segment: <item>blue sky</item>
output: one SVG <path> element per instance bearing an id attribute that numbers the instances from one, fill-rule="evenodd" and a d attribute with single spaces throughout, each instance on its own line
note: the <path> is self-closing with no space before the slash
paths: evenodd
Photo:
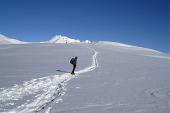
<path id="1" fill-rule="evenodd" d="M 114 41 L 140 46 L 154 49 L 165 52 L 170 52 L 169 44 L 170 32 L 168 28 L 170 25 L 168 18 L 170 17 L 170 9 L 168 9 L 170 2 L 167 0 L 0 0 L 0 33 L 12 38 L 27 41 L 44 41 L 48 40 L 54 36 L 54 35 L 59 34 L 83 40 L 87 39 L 95 41 L 99 40 L 103 40 Z"/>

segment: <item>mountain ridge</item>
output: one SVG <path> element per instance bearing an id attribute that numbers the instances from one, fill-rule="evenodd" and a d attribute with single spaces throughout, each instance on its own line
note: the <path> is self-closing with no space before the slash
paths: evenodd
<path id="1" fill-rule="evenodd" d="M 0 42 L 1 46 L 3 44 L 24 44 L 39 43 L 47 43 L 51 44 L 64 43 L 72 43 L 76 44 L 77 42 L 77 44 L 82 43 L 100 43 L 110 45 L 122 47 L 127 48 L 134 48 L 140 50 L 145 50 L 154 52 L 159 53 L 163 53 L 161 52 L 153 49 L 137 46 L 131 45 L 117 42 L 107 41 L 102 41 L 92 42 L 89 40 L 81 41 L 77 39 L 75 39 L 65 36 L 60 35 L 56 35 L 49 40 L 48 41 L 40 42 L 26 42 L 22 41 L 12 38 L 10 38 L 4 35 L 0 34 Z"/>
<path id="2" fill-rule="evenodd" d="M 29 42 L 27 42 L 22 41 L 12 38 L 8 38 L 7 36 L 0 34 L 0 44 L 25 44 Z"/>

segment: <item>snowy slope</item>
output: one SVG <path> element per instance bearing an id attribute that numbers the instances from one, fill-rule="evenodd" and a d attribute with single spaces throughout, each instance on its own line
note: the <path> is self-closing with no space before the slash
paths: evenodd
<path id="1" fill-rule="evenodd" d="M 67 46 L 64 44 L 40 44 L 18 45 L 0 45 L 0 57 L 1 61 L 0 66 L 0 112 L 5 113 L 80 113 L 168 113 L 170 110 L 170 88 L 169 77 L 170 73 L 169 69 L 170 65 L 170 56 L 168 55 L 153 51 L 149 51 L 146 49 L 137 49 L 134 47 L 121 46 L 104 43 L 93 43 L 89 44 L 68 44 Z M 78 56 L 78 65 L 76 69 L 76 75 L 69 74 L 72 67 L 69 63 L 69 59 L 75 55 Z"/>
<path id="2" fill-rule="evenodd" d="M 98 51 L 97 62 L 98 60 L 98 65 L 95 70 L 87 73 L 85 73 L 69 83 L 66 88 L 67 88 L 66 94 L 63 96 L 62 101 L 58 104 L 53 104 L 46 109 L 50 111 L 49 113 L 169 113 L 170 109 L 170 82 L 169 84 L 170 78 L 170 70 L 169 72 L 170 64 L 170 56 L 166 56 L 166 57 L 162 54 L 153 51 L 141 50 L 139 54 L 138 50 L 127 49 L 127 47 L 111 46 L 113 45 L 105 44 L 98 43 L 89 47 L 91 47 Z M 153 56 L 148 56 L 148 54 L 152 54 Z M 161 57 L 152 57 L 154 56 L 159 56 Z"/>
<path id="3" fill-rule="evenodd" d="M 115 46 L 117 46 L 130 49 L 139 50 L 152 51 L 150 52 L 162 53 L 160 52 L 159 51 L 147 48 L 135 46 L 121 43 L 108 41 L 100 41 L 97 43 L 103 44 L 107 44 Z"/>
<path id="4" fill-rule="evenodd" d="M 9 38 L 1 34 L 0 35 L 0 44 L 26 44 L 27 42 L 20 41 L 15 39 Z"/>
<path id="5" fill-rule="evenodd" d="M 80 40 L 73 39 L 65 36 L 58 35 L 54 36 L 51 40 L 47 41 L 50 43 L 80 43 Z"/>

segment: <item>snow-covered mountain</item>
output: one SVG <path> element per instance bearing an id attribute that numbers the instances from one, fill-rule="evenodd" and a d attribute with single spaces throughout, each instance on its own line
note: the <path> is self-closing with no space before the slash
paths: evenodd
<path id="1" fill-rule="evenodd" d="M 11 38 L 9 38 L 1 34 L 0 35 L 0 44 L 21 44 L 36 43 L 53 43 L 51 44 L 60 43 L 87 43 L 85 44 L 91 43 L 95 43 L 90 41 L 90 40 L 81 41 L 77 39 L 71 38 L 66 36 L 58 35 L 55 36 L 48 41 L 40 42 L 26 42 L 18 40 Z M 118 47 L 116 46 L 123 48 L 121 47 L 133 50 L 140 50 L 138 51 L 145 50 L 150 51 L 158 53 L 159 53 L 161 52 L 152 49 L 141 47 L 136 46 L 132 45 L 125 44 L 116 42 L 106 41 L 97 41 L 99 42 L 95 42 L 96 43 L 105 44 L 111 45 L 115 47 Z"/>
<path id="2" fill-rule="evenodd" d="M 73 39 L 65 36 L 58 35 L 54 36 L 50 41 L 49 39 L 48 43 L 80 43 L 80 40 Z"/>
<path id="3" fill-rule="evenodd" d="M 9 38 L 1 34 L 0 35 L 0 44 L 26 44 L 27 42 L 20 41 L 15 39 Z"/>

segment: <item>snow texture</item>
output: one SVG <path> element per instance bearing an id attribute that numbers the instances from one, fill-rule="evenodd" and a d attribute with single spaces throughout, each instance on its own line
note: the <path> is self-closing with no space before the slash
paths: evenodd
<path id="1" fill-rule="evenodd" d="M 0 112 L 5 113 L 168 113 L 170 110 L 170 77 L 169 79 L 170 71 L 169 72 L 170 64 L 169 55 L 152 50 L 114 43 L 98 42 L 100 43 L 82 44 L 40 44 L 18 45 L 1 45 L 0 48 L 0 99 Z M 71 65 L 67 63 L 71 57 L 74 57 L 74 55 L 78 56 L 78 64 L 75 76 L 65 70 L 71 70 Z M 54 67 L 57 66 L 57 71 L 53 73 Z"/>

